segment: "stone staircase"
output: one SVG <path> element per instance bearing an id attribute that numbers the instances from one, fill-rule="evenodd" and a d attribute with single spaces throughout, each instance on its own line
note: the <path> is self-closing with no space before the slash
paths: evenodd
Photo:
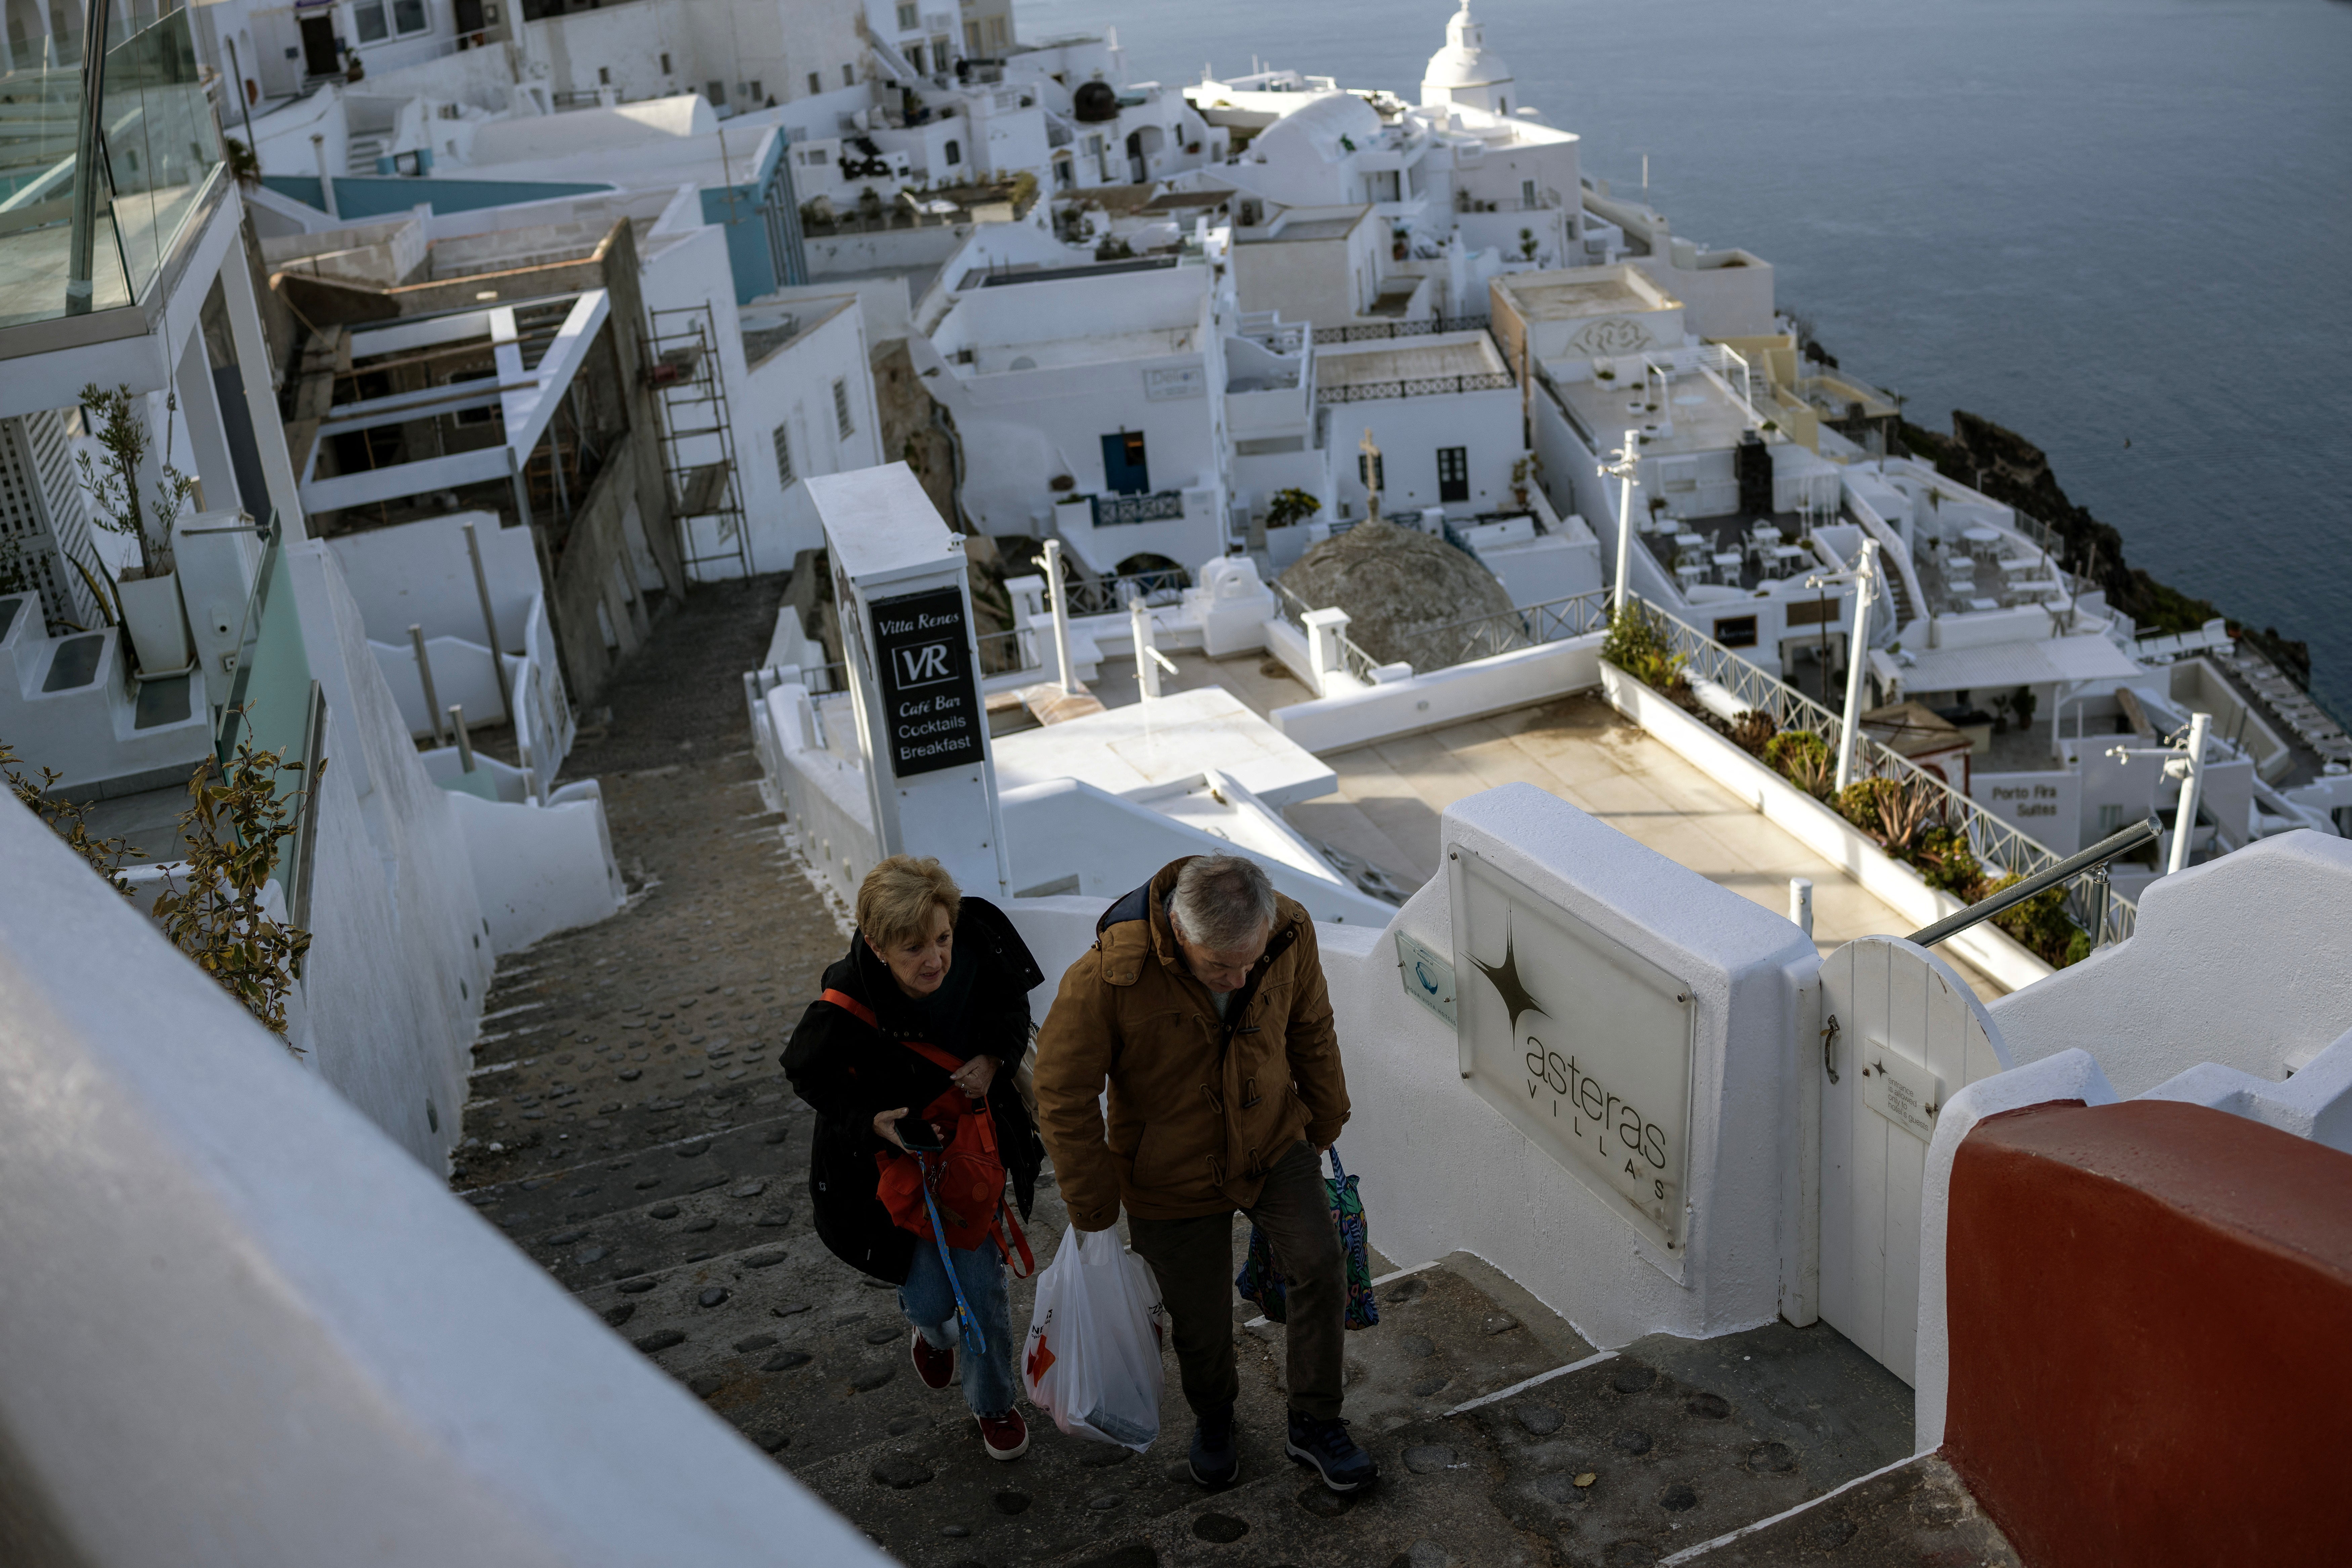
<path id="1" fill-rule="evenodd" d="M 2011 1564 L 2016 1561 L 1956 1482 L 1932 1460 L 1910 1465 L 1911 1393 L 1830 1328 L 1773 1324 L 1704 1342 L 1650 1338 L 1604 1354 L 1495 1268 L 1461 1253 L 1381 1284 L 1381 1323 L 1349 1338 L 1347 1415 L 1384 1471 L 1376 1489 L 1339 1498 L 1283 1455 L 1282 1331 L 1234 1307 L 1243 1374 L 1241 1481 L 1211 1496 L 1183 1467 L 1191 1424 L 1169 1366 L 1160 1439 L 1146 1455 L 1065 1436 L 1033 1414 L 1031 1453 L 1010 1465 L 985 1458 L 957 1389 L 931 1393 L 913 1374 L 895 1293 L 834 1260 L 813 1234 L 804 1191 L 812 1119 L 782 1079 L 775 1058 L 845 933 L 793 854 L 788 825 L 761 808 L 739 693 L 698 670 L 750 668 L 773 618 L 774 592 L 704 588 L 609 697 L 613 718 L 584 731 L 572 770 L 601 776 L 616 852 L 633 889 L 624 913 L 507 958 L 488 1000 L 454 1186 L 613 1329 L 900 1560 L 921 1568 L 1125 1568 L 1538 1564 Z M 1065 1213 L 1048 1176 L 1029 1230 L 1042 1266 L 1061 1240 Z M 1376 1248 L 1386 1192 L 1376 1169 L 1361 1173 Z M 1026 1329 L 1034 1287 L 1014 1283 L 1012 1321 Z"/>
<path id="2" fill-rule="evenodd" d="M 809 1226 L 803 1184 L 811 1121 L 761 1050 L 749 1064 L 709 1040 L 629 1080 L 549 1080 L 540 1106 L 595 1105 L 579 1140 L 608 1146 L 465 1194 L 583 1301 L 903 1563 L 948 1568 L 1018 1563 L 1124 1568 L 1199 1563 L 1652 1564 L 1801 1506 L 1904 1458 L 1910 1448 L 1910 1392 L 1829 1329 L 1774 1324 L 1714 1341 L 1644 1340 L 1609 1355 L 1476 1258 L 1463 1254 L 1386 1280 L 1381 1325 L 1350 1338 L 1348 1417 L 1383 1467 L 1382 1483 L 1361 1497 L 1336 1497 L 1282 1453 L 1282 1331 L 1234 1307 L 1243 1374 L 1243 1481 L 1213 1497 L 1192 1483 L 1182 1460 L 1190 1426 L 1169 1364 L 1161 1439 L 1148 1455 L 1064 1436 L 1034 1413 L 1032 1453 L 1009 1466 L 984 1458 L 958 1391 L 929 1392 L 913 1376 L 895 1295 L 826 1254 Z M 1933 1465 L 1877 1479 L 1874 1510 L 1809 1510 L 1766 1531 L 1699 1554 L 1727 1563 L 1818 1562 L 1914 1563 L 1926 1537 L 1956 1553 L 1935 1562 L 2009 1563 L 1990 1524 Z M 1031 1227 L 1043 1266 L 1064 1229 L 1059 1196 L 1046 1185 Z M 1013 1321 L 1025 1328 L 1034 1288 L 1015 1282 Z"/>

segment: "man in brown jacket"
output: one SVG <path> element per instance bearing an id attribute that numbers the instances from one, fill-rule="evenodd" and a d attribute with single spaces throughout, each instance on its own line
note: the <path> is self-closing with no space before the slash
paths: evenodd
<path id="1" fill-rule="evenodd" d="M 1373 1460 L 1349 1438 L 1340 1416 L 1345 1274 L 1320 1160 L 1349 1117 L 1349 1100 L 1312 921 L 1298 903 L 1278 895 L 1256 863 L 1237 855 L 1178 859 L 1104 913 L 1094 947 L 1068 969 L 1039 1037 L 1034 1075 L 1040 1128 L 1074 1226 L 1086 1233 L 1112 1227 L 1124 1204 L 1132 1247 L 1155 1270 L 1171 1321 L 1184 1392 L 1198 1422 L 1190 1457 L 1193 1477 L 1207 1487 L 1230 1484 L 1240 1471 L 1233 1415 L 1239 1386 L 1234 1347 L 1232 1214 L 1240 1209 L 1265 1234 L 1287 1286 L 1288 1455 L 1317 1468 L 1331 1490 L 1352 1491 L 1377 1479 Z M 1108 1129 L 1097 1105 L 1108 1080 Z"/>

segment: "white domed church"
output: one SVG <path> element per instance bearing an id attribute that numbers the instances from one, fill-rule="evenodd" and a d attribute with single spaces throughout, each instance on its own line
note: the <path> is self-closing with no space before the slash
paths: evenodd
<path id="1" fill-rule="evenodd" d="M 1447 23 L 1447 45 L 1431 57 L 1420 89 L 1423 105 L 1461 105 L 1504 116 L 1510 113 L 1515 86 L 1508 64 L 1485 46 L 1484 26 L 1472 15 L 1470 0 L 1462 0 L 1461 7 Z"/>

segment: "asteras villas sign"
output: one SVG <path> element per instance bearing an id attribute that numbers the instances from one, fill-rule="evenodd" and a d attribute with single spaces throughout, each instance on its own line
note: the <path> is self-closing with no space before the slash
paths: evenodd
<path id="1" fill-rule="evenodd" d="M 1449 856 L 1461 1070 L 1477 1092 L 1668 1256 L 1656 1261 L 1677 1277 L 1685 1232 L 1694 1032 L 1688 986 L 1622 944 L 1465 848 Z"/>

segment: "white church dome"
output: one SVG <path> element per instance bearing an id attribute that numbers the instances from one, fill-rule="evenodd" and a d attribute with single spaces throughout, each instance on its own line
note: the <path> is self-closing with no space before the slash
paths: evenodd
<path id="1" fill-rule="evenodd" d="M 1483 26 L 1473 17 L 1469 0 L 1462 0 L 1461 9 L 1448 21 L 1446 46 L 1432 56 L 1424 71 L 1423 92 L 1423 101 L 1449 101 L 1463 89 L 1489 89 L 1512 82 L 1512 72 L 1503 58 L 1485 47 Z"/>

